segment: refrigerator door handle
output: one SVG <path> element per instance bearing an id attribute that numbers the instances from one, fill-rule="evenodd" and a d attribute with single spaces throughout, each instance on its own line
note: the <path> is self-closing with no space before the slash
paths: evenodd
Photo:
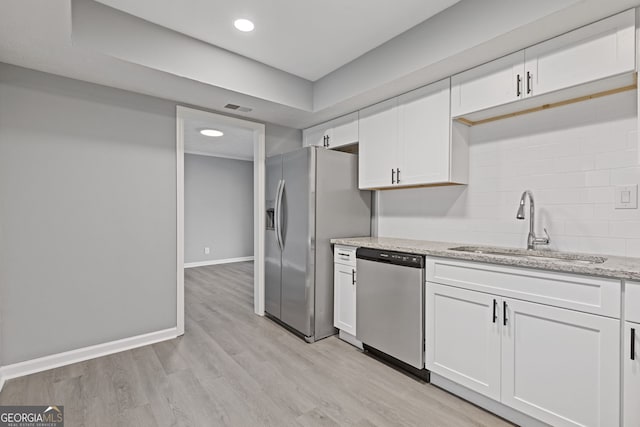
<path id="1" fill-rule="evenodd" d="M 275 228 L 276 238 L 281 251 L 284 249 L 284 245 L 282 233 L 282 198 L 284 190 L 284 180 L 280 180 L 278 184 L 277 194 L 276 198 L 275 207 Z"/>

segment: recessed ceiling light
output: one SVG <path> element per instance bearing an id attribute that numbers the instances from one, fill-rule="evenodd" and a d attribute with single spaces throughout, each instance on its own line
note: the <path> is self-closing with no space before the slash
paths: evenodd
<path id="1" fill-rule="evenodd" d="M 225 134 L 221 131 L 214 129 L 204 129 L 200 130 L 200 132 L 202 135 L 212 137 L 219 137 L 224 135 Z"/>
<path id="2" fill-rule="evenodd" d="M 234 21 L 234 25 L 237 30 L 244 32 L 249 32 L 253 31 L 255 27 L 253 22 L 247 19 L 238 19 Z"/>

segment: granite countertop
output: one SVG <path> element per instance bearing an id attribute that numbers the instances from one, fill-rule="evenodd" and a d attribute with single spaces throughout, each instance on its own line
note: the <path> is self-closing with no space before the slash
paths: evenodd
<path id="1" fill-rule="evenodd" d="M 630 258 L 602 255 L 597 255 L 606 258 L 606 262 L 593 264 L 575 263 L 547 258 L 525 257 L 519 257 L 481 253 L 454 251 L 449 249 L 461 246 L 471 246 L 480 248 L 484 250 L 499 249 L 509 249 L 487 246 L 453 243 L 382 237 L 355 237 L 353 238 L 341 238 L 331 239 L 331 243 L 359 247 L 363 247 L 419 254 L 429 256 L 490 263 L 518 267 L 526 267 L 554 271 L 604 277 L 625 280 L 635 280 L 640 281 L 640 258 Z M 592 257 L 596 255 L 586 254 L 575 254 L 582 256 Z M 539 254 L 551 251 L 535 251 Z"/>

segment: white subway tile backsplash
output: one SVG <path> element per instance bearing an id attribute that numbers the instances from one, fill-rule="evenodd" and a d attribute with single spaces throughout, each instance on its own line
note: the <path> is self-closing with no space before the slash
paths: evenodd
<path id="1" fill-rule="evenodd" d="M 640 184 L 640 166 L 636 166 L 636 167 L 617 169 L 611 171 L 611 185 L 617 186 L 620 185 L 625 185 Z"/>
<path id="2" fill-rule="evenodd" d="M 529 221 L 518 221 L 515 216 L 522 191 L 532 189 L 536 202 L 536 232 L 541 235 L 543 227 L 548 229 L 552 241 L 551 248 L 559 250 L 640 257 L 640 209 L 614 210 L 614 190 L 617 185 L 640 184 L 640 168 L 637 126 L 637 96 L 635 92 L 628 92 L 556 109 L 517 117 L 470 128 L 469 169 L 469 186 L 428 188 L 379 192 L 380 212 L 378 219 L 379 235 L 474 244 L 525 247 Z"/>
<path id="3" fill-rule="evenodd" d="M 638 165 L 638 152 L 635 150 L 624 150 L 622 151 L 613 151 L 599 154 L 596 159 L 596 169 L 600 170 L 605 169 L 624 168 Z"/>
<path id="4" fill-rule="evenodd" d="M 585 174 L 585 185 L 588 187 L 593 187 L 606 186 L 610 185 L 611 181 L 611 170 L 601 170 L 599 171 L 590 171 Z"/>
<path id="5" fill-rule="evenodd" d="M 584 188 L 579 189 L 548 189 L 536 191 L 538 206 L 558 204 L 580 204 L 588 202 L 588 190 Z"/>
<path id="6" fill-rule="evenodd" d="M 592 155 L 584 155 L 586 156 L 568 157 L 561 157 L 554 159 L 554 171 L 557 172 L 589 171 L 595 169 L 595 157 Z"/>
<path id="7" fill-rule="evenodd" d="M 614 187 L 594 187 L 587 189 L 587 203 L 614 203 Z"/>
<path id="8" fill-rule="evenodd" d="M 586 154 L 599 154 L 624 150 L 629 149 L 628 145 L 627 136 L 628 132 L 623 130 L 614 131 L 612 134 L 608 134 L 605 127 L 601 127 L 596 130 L 594 128 L 595 135 L 593 135 L 589 138 L 583 140 L 580 146 L 581 153 Z"/>
<path id="9" fill-rule="evenodd" d="M 614 203 L 609 203 L 605 204 L 594 204 L 594 218 L 599 219 L 604 219 L 612 221 L 631 221 L 636 220 L 640 221 L 640 210 L 636 209 L 615 209 Z"/>
<path id="10" fill-rule="evenodd" d="M 553 218 L 554 220 L 565 219 L 576 221 L 581 221 L 595 219 L 594 210 L 594 204 L 573 204 L 551 205 L 547 206 L 538 204 L 536 208 L 543 212 L 546 212 L 549 218 Z"/>
<path id="11" fill-rule="evenodd" d="M 610 232 L 611 236 L 622 238 L 640 239 L 640 221 L 623 221 L 619 222 L 611 222 L 611 230 Z"/>
<path id="12" fill-rule="evenodd" d="M 519 166 L 521 167 L 520 171 L 521 175 L 525 176 L 530 175 L 537 175 L 550 174 L 556 172 L 556 166 L 555 162 L 548 161 L 547 159 L 538 160 L 532 159 L 527 159 Z"/>
<path id="13" fill-rule="evenodd" d="M 631 257 L 640 257 L 640 239 L 626 239 L 627 246 L 626 247 L 626 256 Z"/>
<path id="14" fill-rule="evenodd" d="M 567 221 L 565 225 L 565 230 L 563 234 L 570 236 L 584 236 L 605 237 L 609 236 L 609 221 Z"/>

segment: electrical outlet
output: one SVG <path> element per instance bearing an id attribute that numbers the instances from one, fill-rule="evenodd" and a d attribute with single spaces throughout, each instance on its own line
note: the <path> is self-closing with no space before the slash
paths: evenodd
<path id="1" fill-rule="evenodd" d="M 204 250 L 204 254 L 206 255 L 210 254 L 210 249 L 209 247 L 205 247 Z"/>
<path id="2" fill-rule="evenodd" d="M 638 209 L 638 185 L 630 185 L 628 186 L 619 186 L 615 188 L 615 209 Z"/>

